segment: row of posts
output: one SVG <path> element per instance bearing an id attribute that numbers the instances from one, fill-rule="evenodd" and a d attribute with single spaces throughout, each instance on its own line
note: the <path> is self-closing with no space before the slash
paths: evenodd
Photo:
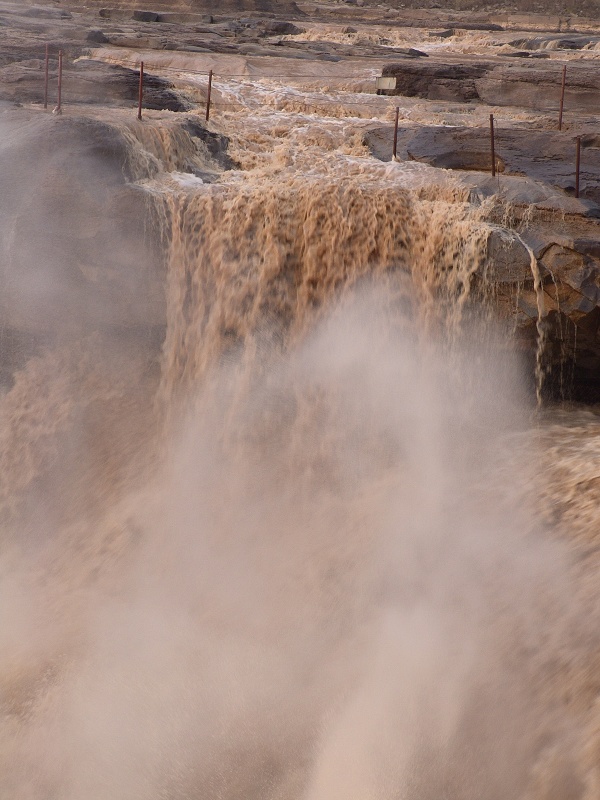
<path id="1" fill-rule="evenodd" d="M 62 89 L 63 51 L 60 49 L 58 56 L 58 72 L 57 105 L 52 113 L 62 114 Z M 490 114 L 490 131 L 491 171 L 492 177 L 496 177 L 495 132 L 494 114 Z M 139 72 L 138 107 L 137 119 L 142 121 L 143 94 L 144 90 L 144 62 L 141 60 Z M 581 136 L 576 138 L 576 162 L 575 197 L 579 198 L 580 188 Z M 48 109 L 49 77 L 49 45 L 46 43 L 45 54 L 45 76 L 44 109 Z M 565 88 L 566 84 L 566 64 L 563 68 L 560 103 L 558 129 L 562 130 Z M 395 115 L 393 145 L 393 158 L 397 159 L 398 130 L 400 109 L 396 106 Z M 213 71 L 209 70 L 206 109 L 206 121 L 209 121 L 210 117 Z"/>
<path id="2" fill-rule="evenodd" d="M 496 177 L 496 172 L 497 164 L 495 150 L 495 128 L 494 115 L 490 113 L 490 139 L 491 161 L 491 171 L 492 177 Z M 576 139 L 576 159 L 575 182 L 575 197 L 579 199 L 580 193 L 580 176 L 581 154 L 581 138 L 579 135 Z M 562 75 L 558 128 L 560 132 L 562 129 L 567 66 L 564 65 Z M 392 154 L 394 161 L 397 157 L 398 129 L 400 108 L 396 106 L 395 115 L 393 145 Z"/>
<path id="3" fill-rule="evenodd" d="M 63 62 L 63 52 L 61 49 L 58 54 L 58 75 L 57 98 L 57 104 L 53 111 L 54 114 L 62 114 L 62 84 Z M 141 60 L 139 72 L 138 101 L 138 108 L 137 119 L 142 121 L 142 114 L 144 90 L 144 62 Z M 44 94 L 44 110 L 48 109 L 49 89 L 49 44 L 45 45 L 45 71 Z M 206 111 L 206 122 L 210 119 L 211 98 L 212 88 L 213 71 L 209 71 Z"/>

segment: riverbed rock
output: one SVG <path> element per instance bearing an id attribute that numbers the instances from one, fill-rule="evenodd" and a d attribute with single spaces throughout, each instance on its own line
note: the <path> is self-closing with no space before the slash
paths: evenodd
<path id="1" fill-rule="evenodd" d="M 304 33 L 306 30 L 290 22 L 273 20 L 266 23 L 265 28 L 265 35 L 298 35 Z"/>
<path id="2" fill-rule="evenodd" d="M 216 171 L 227 165 L 226 144 L 215 132 L 206 131 L 198 119 L 175 118 L 162 124 L 160 131 L 149 123 L 111 124 L 90 116 L 54 116 L 22 110 L 3 114 L 1 123 L 0 162 L 3 186 L 0 199 L 0 261 L 0 316 L 5 327 L 30 335 L 55 335 L 65 328 L 151 330 L 165 325 L 165 266 L 159 209 L 154 195 L 137 182 L 153 177 L 160 169 L 194 172 L 202 167 Z"/>
<path id="3" fill-rule="evenodd" d="M 436 56 L 423 61 L 403 61 L 383 66 L 382 76 L 396 78 L 396 87 L 378 91 L 382 94 L 420 97 L 431 100 L 446 100 L 462 102 L 481 102 L 501 106 L 511 106 L 542 110 L 558 109 L 562 76 L 562 66 L 552 61 L 542 66 L 539 62 L 528 59 L 516 63 L 511 59 L 494 58 L 489 60 L 471 59 L 442 59 Z M 595 114 L 600 90 L 600 74 L 593 62 L 570 62 L 568 69 L 568 78 L 565 96 L 566 107 L 573 112 Z"/>
<path id="4" fill-rule="evenodd" d="M 57 9 L 49 7 L 33 6 L 22 10 L 24 16 L 40 19 L 59 20 L 72 19 L 72 13 L 65 9 Z"/>
<path id="5" fill-rule="evenodd" d="M 158 22 L 159 18 L 159 13 L 154 11 L 138 10 L 134 10 L 132 14 L 132 19 L 136 21 L 145 22 Z"/>
<path id="6" fill-rule="evenodd" d="M 571 195 L 575 193 L 575 168 L 576 142 L 572 131 L 548 131 L 497 127 L 495 131 L 495 151 L 497 172 L 506 174 L 527 176 L 550 185 Z M 438 167 L 448 169 L 487 171 L 491 169 L 490 138 L 489 130 L 478 128 L 466 128 L 421 126 L 410 138 L 407 149 L 410 158 Z M 581 197 L 600 205 L 600 150 L 593 132 L 588 137 L 582 136 L 582 146 L 580 186 Z"/>
<path id="7" fill-rule="evenodd" d="M 430 58 L 424 62 L 419 61 L 414 63 L 410 61 L 386 65 L 381 73 L 385 77 L 392 77 L 396 79 L 395 89 L 379 90 L 379 94 L 400 95 L 411 97 L 421 97 L 429 99 L 439 99 L 460 101 L 464 102 L 479 99 L 479 93 L 476 86 L 476 80 L 486 75 L 489 70 L 482 64 L 469 65 L 456 63 L 452 64 L 441 63 Z"/>
<path id="8" fill-rule="evenodd" d="M 0 200 L 0 222 L 3 229 L 11 231 L 11 236 L 2 242 L 2 260 L 5 266 L 1 277 L 0 314 L 9 327 L 33 332 L 58 331 L 65 325 L 155 325 L 163 321 L 164 303 L 159 282 L 159 262 L 154 244 L 145 233 L 149 207 L 144 192 L 128 182 L 128 142 L 119 129 L 96 120 L 15 113 L 2 121 L 4 137 L 0 152 L 2 174 L 7 179 Z"/>
<path id="9" fill-rule="evenodd" d="M 104 34 L 102 30 L 96 29 L 92 29 L 87 33 L 86 37 L 86 41 L 95 44 L 105 44 L 109 43 L 108 37 Z"/>
<path id="10" fill-rule="evenodd" d="M 121 107 L 133 107 L 137 105 L 139 86 L 139 71 L 92 60 L 83 60 L 69 63 L 66 59 L 63 80 L 63 102 L 64 106 L 95 103 Z M 39 58 L 34 61 L 19 61 L 0 68 L 0 100 L 15 101 L 22 103 L 42 103 L 44 97 L 43 64 Z M 176 89 L 171 81 L 147 71 L 144 80 L 144 108 L 179 112 L 191 109 L 191 103 Z M 50 72 L 53 86 L 57 79 L 57 64 L 53 59 Z"/>
<path id="11" fill-rule="evenodd" d="M 491 229 L 487 245 L 487 261 L 481 270 L 487 280 L 493 284 L 518 284 L 533 280 L 532 267 L 532 252 L 517 233 L 498 226 Z"/>
<path id="12" fill-rule="evenodd" d="M 570 34 L 567 36 L 559 34 L 558 35 L 542 36 L 516 39 L 510 42 L 511 46 L 516 48 L 534 51 L 545 50 L 580 50 L 586 48 L 592 48 L 600 42 L 600 37 L 592 35 L 576 34 Z"/>

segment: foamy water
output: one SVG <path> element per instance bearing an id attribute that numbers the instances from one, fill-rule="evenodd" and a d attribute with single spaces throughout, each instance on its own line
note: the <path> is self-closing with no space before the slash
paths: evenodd
<path id="1" fill-rule="evenodd" d="M 598 568 L 595 539 L 600 519 L 600 419 L 593 408 L 537 412 L 529 375 L 486 303 L 491 288 L 480 281 L 490 230 L 483 208 L 469 206 L 451 176 L 422 164 L 375 163 L 362 144 L 363 125 L 391 118 L 389 98 L 362 97 L 357 109 L 348 87 L 308 87 L 275 79 L 215 81 L 216 95 L 242 107 L 214 112 L 210 127 L 231 137 L 230 154 L 239 166 L 209 183 L 181 171 L 187 159 L 209 166 L 208 154 L 168 129 L 160 113 L 128 131 L 134 173 L 157 207 L 165 249 L 166 334 L 159 358 L 149 342 L 107 332 L 66 337 L 29 361 L 0 399 L 2 549 L 0 560 L 0 796 L 27 800 L 150 800 L 206 797 L 227 800 L 372 800 L 598 798 Z M 419 102 L 409 112 L 431 119 L 449 110 Z"/>

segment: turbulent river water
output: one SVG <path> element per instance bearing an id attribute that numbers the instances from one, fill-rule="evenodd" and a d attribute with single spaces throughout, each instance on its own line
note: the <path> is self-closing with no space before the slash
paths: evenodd
<path id="1" fill-rule="evenodd" d="M 596 800 L 600 791 L 600 561 L 596 539 L 600 517 L 600 418 L 593 407 L 537 408 L 530 372 L 511 344 L 510 325 L 493 321 L 485 280 L 473 281 L 485 260 L 488 226 L 450 179 L 421 164 L 373 163 L 357 133 L 373 107 L 388 115 L 385 98 L 368 98 L 358 112 L 339 85 L 319 92 L 319 115 L 304 110 L 323 77 L 312 83 L 216 81 L 217 98 L 234 98 L 243 109 L 216 111 L 212 126 L 231 137 L 230 153 L 238 166 L 211 184 L 178 171 L 172 140 L 161 141 L 158 121 L 137 134 L 145 149 L 171 169 L 141 183 L 156 202 L 166 250 L 167 327 L 160 355 L 141 336 L 103 332 L 66 335 L 26 363 L 0 398 L 0 511 L 3 529 L 0 570 L 0 797 L 27 800 L 185 800 L 193 798 L 260 800 L 482 800 Z M 433 113 L 413 103 L 409 114 Z"/>

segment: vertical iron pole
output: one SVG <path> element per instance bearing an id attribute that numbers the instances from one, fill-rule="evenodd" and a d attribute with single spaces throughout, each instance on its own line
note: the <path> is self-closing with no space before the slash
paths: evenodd
<path id="1" fill-rule="evenodd" d="M 491 167 L 492 177 L 495 177 L 496 173 L 495 143 L 494 117 L 494 115 L 490 113 L 490 133 L 491 155 Z"/>
<path id="2" fill-rule="evenodd" d="M 561 93 L 560 102 L 559 119 L 558 128 L 560 132 L 562 129 L 563 115 L 564 105 L 564 101 L 566 82 L 566 73 L 567 67 L 565 64 L 563 68 L 562 79 Z"/>
<path id="3" fill-rule="evenodd" d="M 580 193 L 580 173 L 581 151 L 581 138 L 579 135 L 576 139 L 576 169 L 575 192 L 575 197 L 579 199 Z"/>
<path id="4" fill-rule="evenodd" d="M 140 62 L 139 81 L 139 87 L 138 110 L 137 119 L 141 121 L 142 119 L 143 88 L 144 74 L 144 62 L 142 61 Z"/>
<path id="5" fill-rule="evenodd" d="M 48 106 L 48 100 L 49 78 L 49 46 L 50 45 L 46 44 L 45 49 L 45 77 L 44 100 L 44 109 L 47 110 Z"/>
<path id="6" fill-rule="evenodd" d="M 59 62 L 58 81 L 58 92 L 57 105 L 55 111 L 56 114 L 62 114 L 62 82 L 63 60 L 63 51 L 60 49 L 58 58 Z"/>
<path id="7" fill-rule="evenodd" d="M 207 96 L 206 117 L 206 121 L 209 121 L 210 115 L 211 96 L 212 88 L 212 83 L 213 73 L 212 68 L 209 72 L 208 85 Z"/>
<path id="8" fill-rule="evenodd" d="M 395 114 L 394 138 L 393 141 L 393 159 L 396 159 L 397 153 L 398 128 L 399 118 L 399 107 L 396 107 Z"/>

